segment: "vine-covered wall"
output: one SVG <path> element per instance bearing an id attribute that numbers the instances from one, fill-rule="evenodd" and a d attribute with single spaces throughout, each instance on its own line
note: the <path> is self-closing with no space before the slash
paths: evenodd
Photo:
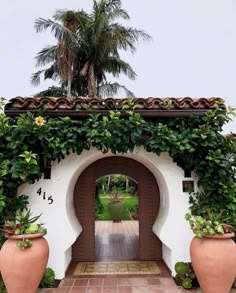
<path id="1" fill-rule="evenodd" d="M 92 146 L 104 153 L 110 151 L 114 153 L 125 153 L 142 145 L 146 151 L 154 153 L 158 156 L 163 152 L 168 152 L 175 162 L 185 170 L 193 170 L 199 179 L 200 192 L 189 196 L 192 214 L 204 215 L 209 209 L 217 213 L 223 210 L 224 214 L 232 219 L 232 224 L 236 226 L 236 181 L 235 177 L 236 159 L 236 140 L 231 136 L 224 137 L 221 133 L 223 124 L 230 120 L 231 110 L 225 113 L 220 106 L 216 109 L 211 110 L 202 116 L 195 116 L 170 118 L 164 122 L 145 121 L 141 116 L 133 111 L 128 111 L 128 116 L 122 118 L 119 111 L 110 111 L 109 116 L 94 115 L 82 120 L 73 120 L 68 117 L 60 118 L 52 118 L 32 115 L 31 113 L 23 114 L 17 118 L 12 118 L 0 113 L 0 221 L 2 222 L 13 215 L 16 209 L 24 207 L 27 202 L 27 196 L 16 198 L 16 190 L 19 185 L 25 182 L 32 183 L 43 175 L 50 178 L 50 161 L 55 160 L 61 160 L 71 152 L 81 154 L 83 150 L 88 150 Z"/>

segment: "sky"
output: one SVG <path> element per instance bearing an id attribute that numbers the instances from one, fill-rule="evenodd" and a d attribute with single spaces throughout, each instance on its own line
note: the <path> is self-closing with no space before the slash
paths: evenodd
<path id="1" fill-rule="evenodd" d="M 128 80 L 125 76 L 121 76 L 118 81 L 134 92 L 137 97 L 191 97 L 195 98 L 206 97 L 220 97 L 225 100 L 227 104 L 236 108 L 236 0 L 148 0 L 142 1 L 122 0 L 123 7 L 128 11 L 131 20 L 124 24 L 146 31 L 152 36 L 152 41 L 148 43 L 138 42 L 136 53 L 122 52 L 122 56 L 133 68 L 138 76 L 135 81 Z M 55 40 L 51 33 L 36 34 L 34 27 L 34 23 L 37 17 L 51 18 L 57 9 L 83 9 L 87 11 L 91 11 L 93 0 L 43 0 L 39 1 L 21 0 L 0 1 L 0 9 L 1 13 L 0 24 L 0 95 L 8 99 L 18 96 L 30 96 L 50 86 L 52 82 L 41 82 L 40 86 L 35 87 L 30 84 L 30 75 L 36 71 L 34 57 L 45 46 L 55 44 Z M 236 120 L 224 127 L 224 132 L 236 132 Z M 110 81 L 116 81 L 111 76 Z"/>

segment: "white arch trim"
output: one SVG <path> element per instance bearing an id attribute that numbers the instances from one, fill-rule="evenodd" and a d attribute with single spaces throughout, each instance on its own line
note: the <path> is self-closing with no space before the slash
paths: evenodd
<path id="1" fill-rule="evenodd" d="M 18 194 L 25 194 L 30 195 L 29 201 L 32 211 L 36 214 L 43 213 L 41 220 L 48 229 L 48 234 L 45 236 L 49 243 L 50 253 L 48 266 L 54 269 L 56 274 L 56 278 L 60 279 L 64 278 L 66 270 L 71 260 L 71 246 L 83 230 L 82 229 L 75 214 L 73 202 L 74 188 L 77 180 L 81 173 L 91 164 L 97 160 L 110 156 L 115 156 L 111 153 L 103 154 L 94 148 L 88 151 L 84 151 L 81 155 L 71 154 L 59 163 L 53 161 L 51 177 L 50 180 L 41 179 L 33 185 L 24 184 L 18 189 Z M 159 156 L 147 152 L 142 148 L 136 148 L 133 153 L 121 154 L 117 154 L 117 156 L 124 156 L 135 160 L 141 163 L 152 172 L 155 177 L 159 187 L 160 193 L 160 208 L 158 216 L 153 226 L 153 231 L 162 242 L 163 259 L 174 275 L 174 266 L 177 261 L 189 261 L 189 244 L 193 235 L 187 223 L 184 219 L 184 215 L 188 208 L 188 198 L 187 194 L 182 192 L 182 180 L 184 180 L 184 175 L 183 170 L 174 163 L 167 153 L 163 153 Z M 45 194 L 45 200 L 36 193 L 40 187 Z M 50 205 L 47 199 L 51 195 L 54 202 Z"/>

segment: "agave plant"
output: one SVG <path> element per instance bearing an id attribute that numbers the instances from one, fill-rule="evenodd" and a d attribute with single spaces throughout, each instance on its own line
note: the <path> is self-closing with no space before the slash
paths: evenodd
<path id="1" fill-rule="evenodd" d="M 5 232 L 5 236 L 7 237 L 11 236 L 24 235 L 23 240 L 17 242 L 17 246 L 21 249 L 23 250 L 29 247 L 31 247 L 32 243 L 32 241 L 28 239 L 27 238 L 27 234 L 32 234 L 39 233 L 46 234 L 47 230 L 43 227 L 43 223 L 38 224 L 34 223 L 40 218 L 41 214 L 37 216 L 32 217 L 32 213 L 30 209 L 25 212 L 19 211 L 18 211 L 15 217 L 15 219 L 11 220 L 7 220 L 4 225 L 2 230 Z"/>

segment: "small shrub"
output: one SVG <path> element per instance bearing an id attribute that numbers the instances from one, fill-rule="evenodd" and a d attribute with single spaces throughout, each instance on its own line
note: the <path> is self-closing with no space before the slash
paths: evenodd
<path id="1" fill-rule="evenodd" d="M 236 277 L 235 280 L 232 286 L 233 289 L 236 289 Z"/>
<path id="2" fill-rule="evenodd" d="M 55 287 L 55 274 L 54 270 L 50 268 L 46 268 L 46 269 L 43 276 L 39 286 L 39 288 L 51 288 Z"/>
<path id="3" fill-rule="evenodd" d="M 198 282 L 191 264 L 190 262 L 177 262 L 175 266 L 175 270 L 177 274 L 176 274 L 175 278 L 174 278 L 177 285 L 181 286 L 185 289 L 187 289 L 198 288 L 199 286 Z"/>
<path id="4" fill-rule="evenodd" d="M 129 186 L 126 190 L 127 193 L 133 196 L 135 194 L 136 190 L 135 186 Z"/>
<path id="5" fill-rule="evenodd" d="M 138 204 L 134 206 L 129 209 L 131 216 L 133 220 L 138 220 L 139 219 L 138 215 L 139 213 L 139 209 Z"/>
<path id="6" fill-rule="evenodd" d="M 3 293 L 7 293 L 7 290 L 6 290 L 4 282 L 3 282 L 1 274 L 0 275 L 0 292 Z"/>

